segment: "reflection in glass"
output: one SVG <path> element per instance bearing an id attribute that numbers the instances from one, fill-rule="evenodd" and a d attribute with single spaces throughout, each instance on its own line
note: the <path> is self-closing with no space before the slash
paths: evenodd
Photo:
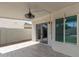
<path id="1" fill-rule="evenodd" d="M 36 39 L 41 39 L 41 24 L 37 24 L 36 27 Z"/>
<path id="2" fill-rule="evenodd" d="M 56 21 L 55 26 L 56 24 L 55 29 L 56 29 L 55 36 L 55 40 L 61 42 L 65 41 L 63 39 L 64 34 L 63 33 L 63 22 L 64 24 L 63 18 L 59 18 L 61 19 L 56 19 Z"/>
<path id="3" fill-rule="evenodd" d="M 47 37 L 48 33 L 48 30 L 47 32 L 48 28 L 48 23 L 43 23 L 39 24 L 36 24 L 36 37 L 37 41 L 39 41 L 43 43 L 48 44 L 48 35 Z"/>
<path id="4" fill-rule="evenodd" d="M 42 26 L 43 38 L 47 38 L 47 24 L 45 23 L 43 24 L 42 25 Z"/>
<path id="5" fill-rule="evenodd" d="M 74 16 L 66 17 L 65 26 L 65 42 L 70 43 L 77 43 L 77 31 L 76 33 L 77 29 L 77 16 L 76 15 Z"/>

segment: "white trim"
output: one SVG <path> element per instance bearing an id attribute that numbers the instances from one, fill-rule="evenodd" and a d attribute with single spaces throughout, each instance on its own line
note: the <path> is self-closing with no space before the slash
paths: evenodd
<path id="1" fill-rule="evenodd" d="M 79 16 L 78 18 L 79 15 L 77 15 L 77 45 L 79 45 L 79 44 L 78 34 L 79 36 L 78 32 L 79 34 L 78 29 L 78 20 Z"/>
<path id="2" fill-rule="evenodd" d="M 64 42 L 62 43 L 65 43 L 65 23 L 66 19 L 62 19 L 64 20 L 63 27 L 64 25 L 63 29 L 64 28 L 63 32 L 64 30 L 63 34 L 64 32 L 63 36 L 64 34 L 63 38 L 64 36 Z"/>

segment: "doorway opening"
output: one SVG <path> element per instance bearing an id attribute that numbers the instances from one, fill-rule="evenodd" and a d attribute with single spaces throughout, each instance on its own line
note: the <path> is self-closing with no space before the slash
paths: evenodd
<path id="1" fill-rule="evenodd" d="M 48 23 L 43 23 L 39 24 L 36 24 L 36 37 L 37 41 L 40 41 L 42 43 L 48 44 Z"/>

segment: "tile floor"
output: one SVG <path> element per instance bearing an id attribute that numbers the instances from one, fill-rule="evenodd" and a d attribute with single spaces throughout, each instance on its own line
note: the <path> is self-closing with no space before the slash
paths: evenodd
<path id="1" fill-rule="evenodd" d="M 12 47 L 13 46 L 16 46 L 17 45 L 16 49 L 8 51 L 10 50 L 7 51 L 9 52 L 4 52 L 6 49 L 8 48 L 4 49 L 3 49 L 4 51 L 3 50 L 4 53 L 1 53 L 0 51 L 0 57 L 69 57 L 69 56 L 59 53 L 55 51 L 48 46 L 44 44 L 40 43 L 36 43 L 34 44 L 30 41 L 31 44 L 29 45 L 28 46 L 26 42 L 25 42 L 17 44 L 11 46 L 10 48 L 9 46 L 8 49 L 11 49 Z M 22 47 L 23 45 L 22 49 L 19 45 L 23 44 Z M 1 47 L 0 49 L 3 48 L 5 48 L 6 47 Z M 24 45 L 25 45 L 25 46 L 24 47 Z M 27 45 L 27 46 L 26 47 L 26 45 Z M 18 49 L 18 47 L 19 47 L 19 48 Z"/>

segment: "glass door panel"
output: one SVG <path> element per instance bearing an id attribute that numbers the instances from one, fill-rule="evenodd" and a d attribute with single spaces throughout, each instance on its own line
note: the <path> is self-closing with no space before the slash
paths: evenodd
<path id="1" fill-rule="evenodd" d="M 39 41 L 43 43 L 46 43 L 47 45 L 48 41 L 48 35 L 47 37 L 48 33 L 48 23 L 42 23 L 40 24 L 36 24 L 36 37 L 37 41 Z"/>
<path id="2" fill-rule="evenodd" d="M 39 40 L 41 39 L 41 25 L 40 24 L 36 24 L 36 39 Z"/>

